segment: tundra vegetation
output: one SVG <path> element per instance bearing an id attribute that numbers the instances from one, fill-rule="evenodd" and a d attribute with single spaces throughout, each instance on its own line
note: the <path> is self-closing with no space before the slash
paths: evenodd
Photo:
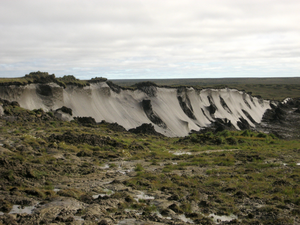
<path id="1" fill-rule="evenodd" d="M 135 134 L 121 129 L 118 125 L 105 122 L 97 123 L 81 123 L 79 119 L 68 122 L 58 120 L 51 112 L 45 112 L 41 109 L 33 110 L 26 110 L 13 103 L 1 100 L 4 114 L 0 119 L 0 210 L 0 224 L 127 224 L 144 224 L 137 221 L 143 221 L 148 224 L 216 224 L 300 224 L 300 140 L 284 140 L 271 133 L 267 134 L 252 130 L 228 131 L 193 133 L 185 137 L 170 138 L 159 135 Z M 16 204 L 22 209 L 32 205 L 36 207 L 31 213 L 8 214 Z"/>

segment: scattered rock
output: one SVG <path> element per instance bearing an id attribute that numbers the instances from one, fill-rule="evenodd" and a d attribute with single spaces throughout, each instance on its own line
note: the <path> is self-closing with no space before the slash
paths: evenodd
<path id="1" fill-rule="evenodd" d="M 70 121 L 72 118 L 72 109 L 64 106 L 60 108 L 55 110 L 54 112 L 54 116 L 60 120 L 66 121 Z"/>
<path id="2" fill-rule="evenodd" d="M 80 123 L 85 125 L 88 124 L 95 125 L 96 123 L 95 119 L 91 117 L 74 117 L 74 120 Z"/>
<path id="3" fill-rule="evenodd" d="M 153 124 L 145 124 L 145 123 L 140 126 L 129 130 L 129 132 L 137 134 L 145 134 L 152 135 L 163 136 L 163 135 L 157 132 L 154 127 Z"/>
<path id="4" fill-rule="evenodd" d="M 62 112 L 70 115 L 70 116 L 74 115 L 72 113 L 72 109 L 65 106 L 62 106 L 62 107 L 55 110 L 57 112 L 58 111 L 62 111 Z"/>
<path id="5" fill-rule="evenodd" d="M 127 130 L 122 126 L 116 123 L 108 123 L 107 127 L 111 130 L 115 132 L 126 132 Z"/>

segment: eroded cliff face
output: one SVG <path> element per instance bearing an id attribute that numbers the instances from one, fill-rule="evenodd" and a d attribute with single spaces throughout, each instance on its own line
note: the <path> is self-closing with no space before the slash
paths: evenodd
<path id="1" fill-rule="evenodd" d="M 20 106 L 27 109 L 37 109 L 41 108 L 47 111 L 56 109 L 65 106 L 72 109 L 74 117 L 81 116 L 89 116 L 94 117 L 97 122 L 104 120 L 108 122 L 115 122 L 123 126 L 127 129 L 134 128 L 144 123 L 152 123 L 157 131 L 167 136 L 185 136 L 192 130 L 197 130 L 208 126 L 213 122 L 222 120 L 227 123 L 229 120 L 231 124 L 238 129 L 248 126 L 255 127 L 255 123 L 260 123 L 263 115 L 266 110 L 270 108 L 270 102 L 250 96 L 246 93 L 233 89 L 210 89 L 196 90 L 192 88 L 179 88 L 145 87 L 138 90 L 125 90 L 112 88 L 107 82 L 100 82 L 84 87 L 80 87 L 73 85 L 67 85 L 66 89 L 54 83 L 42 84 L 32 84 L 21 86 L 12 85 L 8 86 L 0 86 L 0 98 L 19 102 Z"/>

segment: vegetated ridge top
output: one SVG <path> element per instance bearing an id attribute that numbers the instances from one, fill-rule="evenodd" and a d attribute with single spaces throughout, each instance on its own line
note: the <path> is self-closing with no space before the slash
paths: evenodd
<path id="1" fill-rule="evenodd" d="M 62 77 L 58 78 L 53 74 L 49 74 L 48 72 L 42 72 L 38 71 L 36 72 L 32 72 L 28 74 L 27 73 L 24 77 L 16 78 L 0 78 L 0 85 L 24 85 L 34 83 L 48 83 L 53 82 L 65 88 L 67 84 L 68 85 L 75 85 L 84 87 L 85 86 L 89 86 L 91 82 L 92 83 L 103 82 L 107 81 L 107 78 L 99 77 L 93 78 L 89 80 L 81 80 L 77 79 L 72 75 L 66 75 Z"/>
<path id="2" fill-rule="evenodd" d="M 0 86 L 19 85 L 24 85 L 34 83 L 47 83 L 52 82 L 56 83 L 64 88 L 68 85 L 74 85 L 82 87 L 91 85 L 91 83 L 106 82 L 113 90 L 118 91 L 126 89 L 133 90 L 151 86 L 156 87 L 171 87 L 175 88 L 186 87 L 192 87 L 195 89 L 207 89 L 205 88 L 220 89 L 227 88 L 240 90 L 250 94 L 253 96 L 260 97 L 264 99 L 275 100 L 281 101 L 286 98 L 298 98 L 300 95 L 300 77 L 253 78 L 198 78 L 176 79 L 130 79 L 118 80 L 114 79 L 110 80 L 106 78 L 100 77 L 93 78 L 89 80 L 81 80 L 76 78 L 72 75 L 66 75 L 62 77 L 54 77 L 56 75 L 38 71 L 27 74 L 23 77 L 17 78 L 0 78 Z"/>

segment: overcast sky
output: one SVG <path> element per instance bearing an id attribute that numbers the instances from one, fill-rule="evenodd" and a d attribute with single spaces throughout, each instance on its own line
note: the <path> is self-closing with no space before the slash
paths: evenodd
<path id="1" fill-rule="evenodd" d="M 292 77 L 300 76 L 300 0 L 114 0 L 0 0 L 0 77 L 19 77 L 34 71 L 45 71 L 54 74 L 58 77 L 71 74 L 80 79 L 86 79 L 94 77 L 105 77 L 111 79 L 150 78 L 209 78 L 232 77 Z"/>

